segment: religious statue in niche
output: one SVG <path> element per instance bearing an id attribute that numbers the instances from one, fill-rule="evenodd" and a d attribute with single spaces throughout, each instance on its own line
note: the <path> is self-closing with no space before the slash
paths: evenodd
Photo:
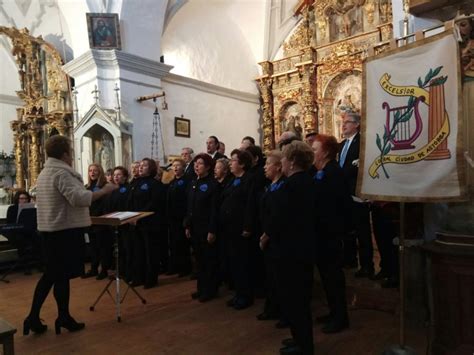
<path id="1" fill-rule="evenodd" d="M 335 127 L 335 136 L 338 137 L 340 128 L 341 116 L 348 111 L 360 113 L 362 102 L 362 81 L 360 75 L 356 75 L 352 74 L 341 80 L 335 89 L 333 94 L 334 99 L 333 114 L 333 127 Z"/>
<path id="2" fill-rule="evenodd" d="M 376 4 L 375 5 L 375 0 L 367 0 L 365 6 L 364 6 L 366 13 L 367 17 L 367 21 L 369 24 L 373 24 L 374 22 L 374 15 Z"/>
<path id="3" fill-rule="evenodd" d="M 392 20 L 391 15 L 391 5 L 392 7 L 390 0 L 380 0 L 379 7 L 379 9 L 380 19 L 382 23 L 390 22 Z"/>
<path id="4" fill-rule="evenodd" d="M 281 132 L 289 131 L 294 132 L 301 139 L 303 135 L 303 130 L 304 124 L 302 114 L 302 108 L 300 104 L 296 103 L 291 103 L 285 107 L 282 115 L 281 124 Z"/>
<path id="5" fill-rule="evenodd" d="M 114 151 L 113 142 L 109 134 L 103 133 L 98 149 L 97 149 L 94 157 L 94 161 L 102 166 L 104 170 L 111 169 L 114 167 Z"/>
<path id="6" fill-rule="evenodd" d="M 464 80 L 474 80 L 474 19 L 464 19 L 458 23 L 460 36 L 461 34 L 462 41 L 460 45 L 461 55 L 461 64 L 464 77 Z"/>

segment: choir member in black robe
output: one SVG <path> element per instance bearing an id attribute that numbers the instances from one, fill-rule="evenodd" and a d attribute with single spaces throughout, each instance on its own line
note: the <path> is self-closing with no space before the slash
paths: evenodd
<path id="1" fill-rule="evenodd" d="M 276 262 L 278 255 L 278 250 L 275 244 L 270 241 L 270 235 L 274 235 L 273 227 L 275 226 L 274 217 L 279 212 L 274 209 L 278 207 L 275 201 L 278 201 L 278 196 L 285 181 L 285 177 L 282 174 L 282 170 L 281 161 L 282 155 L 280 151 L 272 151 L 267 156 L 265 167 L 265 175 L 271 183 L 265 189 L 265 191 L 260 201 L 260 219 L 263 232 L 260 238 L 260 247 L 264 254 L 265 270 L 266 275 L 265 284 L 265 302 L 263 312 L 257 316 L 257 320 L 267 320 L 278 319 L 281 315 L 281 309 L 278 297 L 277 288 Z"/>
<path id="2" fill-rule="evenodd" d="M 113 235 L 111 231 L 107 226 L 94 225 L 89 228 L 88 232 L 91 257 L 91 268 L 82 278 L 96 277 L 97 280 L 101 280 L 107 277 L 107 270 L 111 268 L 112 264 L 112 257 Z M 107 182 L 103 169 L 101 165 L 94 163 L 89 165 L 88 170 L 88 183 L 85 187 L 92 192 L 99 191 Z M 105 213 L 105 208 L 106 198 L 104 197 L 97 200 L 93 201 L 89 209 L 91 216 L 99 216 Z M 100 264 L 101 270 L 99 274 L 98 270 Z"/>
<path id="3" fill-rule="evenodd" d="M 121 166 L 116 166 L 112 172 L 112 180 L 114 184 L 118 186 L 118 189 L 114 191 L 108 196 L 106 204 L 106 213 L 119 212 L 128 210 L 128 201 L 130 189 L 130 186 L 128 182 L 128 172 L 126 168 Z M 127 282 L 131 281 L 132 263 L 132 237 L 129 225 L 119 226 L 119 254 L 120 270 L 121 274 Z"/>
<path id="4" fill-rule="evenodd" d="M 144 288 L 150 288 L 158 285 L 159 259 L 159 238 L 157 234 L 163 229 L 162 226 L 166 224 L 165 216 L 163 212 L 166 204 L 166 195 L 163 185 L 154 178 L 157 171 L 157 166 L 155 161 L 145 157 L 141 162 L 139 168 L 139 176 L 131 186 L 129 198 L 129 209 L 132 211 L 142 212 L 146 211 L 155 213 L 152 215 L 142 219 L 137 222 L 133 237 L 133 258 L 132 285 L 136 286 L 144 284 Z"/>
<path id="5" fill-rule="evenodd" d="M 235 295 L 227 304 L 235 309 L 240 310 L 248 307 L 253 304 L 254 296 L 254 289 L 252 279 L 254 255 L 255 254 L 254 231 L 255 196 L 252 189 L 253 188 L 251 176 L 246 172 L 250 169 L 252 161 L 251 155 L 245 151 L 235 149 L 231 154 L 230 170 L 234 177 L 226 188 L 222 191 L 221 200 L 222 201 L 219 209 L 219 224 L 223 226 L 223 230 L 224 238 L 228 238 L 229 248 L 229 256 L 230 268 L 235 291 Z"/>
<path id="6" fill-rule="evenodd" d="M 179 278 L 191 274 L 191 267 L 190 245 L 185 233 L 183 224 L 186 213 L 187 201 L 187 193 L 190 182 L 184 172 L 185 162 L 181 159 L 177 159 L 173 161 L 171 169 L 174 174 L 174 179 L 169 183 L 167 198 L 167 206 L 169 226 L 170 246 L 170 268 L 167 274 L 179 274 Z"/>
<path id="7" fill-rule="evenodd" d="M 270 182 L 266 177 L 264 172 L 265 160 L 261 147 L 255 145 L 251 145 L 245 149 L 245 150 L 251 154 L 252 158 L 252 165 L 248 173 L 252 179 L 254 198 L 256 202 L 254 205 L 255 209 L 252 215 L 259 216 L 260 214 L 259 208 L 261 199 L 266 187 Z M 259 239 L 258 237 L 262 235 L 262 229 L 259 217 L 254 219 L 254 233 L 257 238 L 253 238 L 254 244 L 253 281 L 256 295 L 262 297 L 265 295 L 265 277 L 266 279 L 265 270 L 266 270 L 265 265 L 263 252 L 259 247 Z"/>
<path id="8" fill-rule="evenodd" d="M 170 254 L 170 243 L 168 226 L 167 205 L 167 197 L 169 184 L 162 183 L 163 174 L 164 170 L 159 167 L 159 162 L 157 162 L 158 167 L 157 169 L 157 173 L 154 178 L 159 182 L 162 189 L 165 195 L 165 199 L 160 202 L 164 201 L 164 205 L 160 207 L 162 207 L 162 216 L 166 217 L 160 219 L 159 230 L 156 230 L 159 240 L 159 273 L 165 273 L 166 275 L 170 275 L 174 274 L 169 272 Z"/>
<path id="9" fill-rule="evenodd" d="M 233 289 L 233 284 L 231 276 L 230 266 L 228 258 L 230 245 L 228 239 L 223 232 L 224 226 L 218 220 L 217 233 L 217 237 L 219 241 L 218 245 L 219 247 L 219 281 L 226 283 L 229 289 Z M 233 178 L 233 176 L 230 172 L 230 161 L 226 158 L 219 158 L 216 162 L 214 172 L 214 176 L 218 184 L 218 188 L 216 208 L 220 210 L 222 191 L 226 188 Z"/>
<path id="10" fill-rule="evenodd" d="M 139 177 L 139 171 L 140 161 L 136 161 L 132 163 L 130 167 L 130 180 L 129 182 L 130 186 L 134 186 L 133 185 Z"/>
<path id="11" fill-rule="evenodd" d="M 293 141 L 283 147 L 282 170 L 287 179 L 279 194 L 275 196 L 276 214 L 274 220 L 275 225 L 273 235 L 269 235 L 271 243 L 275 243 L 278 255 L 276 263 L 277 277 L 277 286 L 283 312 L 289 323 L 293 339 L 284 340 L 285 347 L 280 349 L 280 354 L 313 354 L 313 340 L 311 306 L 311 299 L 313 275 L 315 234 L 314 219 L 315 214 L 313 181 L 307 171 L 312 164 L 314 155 L 310 147 L 301 141 Z"/>
<path id="12" fill-rule="evenodd" d="M 326 293 L 327 301 L 330 310 L 329 314 L 316 319 L 324 325 L 322 329 L 323 333 L 336 333 L 348 327 L 349 323 L 348 319 L 345 282 L 345 278 L 343 270 L 343 259 L 344 255 L 343 244 L 345 222 L 348 217 L 351 206 L 351 200 L 349 187 L 344 177 L 344 173 L 336 160 L 337 153 L 339 148 L 336 137 L 320 134 L 316 136 L 312 147 L 315 155 L 314 166 L 316 171 L 313 175 L 316 209 L 315 219 L 316 227 L 316 261 L 321 277 L 322 284 Z"/>
<path id="13" fill-rule="evenodd" d="M 197 274 L 197 291 L 192 294 L 192 299 L 199 299 L 200 302 L 206 302 L 217 296 L 218 286 L 218 247 L 216 244 L 216 209 L 217 183 L 213 176 L 214 161 L 208 154 L 198 154 L 195 159 L 195 172 L 198 178 L 192 181 L 189 191 L 187 205 L 187 211 L 184 223 L 186 237 L 190 239 L 195 253 Z"/>

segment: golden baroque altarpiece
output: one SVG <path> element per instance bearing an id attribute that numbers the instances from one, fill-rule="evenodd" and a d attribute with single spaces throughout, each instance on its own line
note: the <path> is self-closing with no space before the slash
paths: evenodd
<path id="1" fill-rule="evenodd" d="M 256 79 L 261 93 L 263 124 L 263 149 L 268 151 L 274 148 L 279 137 L 285 131 L 292 131 L 301 136 L 311 132 L 330 134 L 340 137 L 339 121 L 341 113 L 347 110 L 360 111 L 362 92 L 362 63 L 369 54 L 378 54 L 390 48 L 390 42 L 393 38 L 391 0 L 302 0 L 297 9 L 297 14 L 301 13 L 302 19 L 290 37 L 283 45 L 284 59 L 259 63 L 262 68 L 262 75 Z"/>
<path id="2" fill-rule="evenodd" d="M 14 145 L 17 188 L 22 189 L 34 186 L 45 161 L 44 142 L 49 136 L 57 134 L 72 137 L 72 116 L 69 81 L 67 76 L 61 68 L 62 60 L 56 49 L 50 44 L 44 41 L 41 36 L 37 37 L 31 36 L 26 28 L 21 30 L 0 26 L 0 33 L 9 37 L 12 43 L 12 54 L 16 62 L 20 81 L 21 89 L 16 92 L 19 98 L 24 101 L 24 106 L 17 109 L 17 118 L 10 123 L 14 134 Z"/>

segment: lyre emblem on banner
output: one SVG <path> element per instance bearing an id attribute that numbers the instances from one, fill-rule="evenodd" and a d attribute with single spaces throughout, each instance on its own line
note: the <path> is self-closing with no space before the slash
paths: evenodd
<path id="1" fill-rule="evenodd" d="M 381 107 L 385 110 L 385 123 L 382 137 L 377 133 L 375 142 L 381 154 L 372 162 L 369 168 L 369 175 L 373 178 L 379 178 L 377 170 L 381 167 L 386 178 L 390 178 L 385 164 L 410 164 L 425 160 L 434 160 L 449 159 L 451 155 L 447 145 L 447 139 L 450 133 L 449 118 L 445 105 L 444 86 L 449 76 L 439 76 L 443 66 L 434 69 L 430 69 L 424 80 L 418 78 L 418 86 L 397 86 L 390 83 L 391 76 L 387 73 L 383 74 L 379 81 L 381 88 L 391 96 L 400 97 L 409 97 L 406 105 L 391 108 L 390 103 L 384 102 Z M 428 106 L 428 125 L 424 127 L 419 107 L 422 103 Z M 428 142 L 417 150 L 418 140 L 424 128 L 428 129 Z M 412 151 L 405 154 L 398 155 L 394 153 L 400 151 Z"/>

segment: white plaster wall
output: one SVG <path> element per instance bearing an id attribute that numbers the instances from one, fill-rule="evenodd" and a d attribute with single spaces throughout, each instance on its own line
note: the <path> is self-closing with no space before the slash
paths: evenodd
<path id="1" fill-rule="evenodd" d="M 256 93 L 257 89 L 253 80 L 258 74 L 258 67 L 257 62 L 262 59 L 265 7 L 265 1 L 257 1 L 191 0 L 182 7 L 172 19 L 163 35 L 162 44 L 162 52 L 165 57 L 165 63 L 174 66 L 173 73 L 221 86 L 237 90 Z"/>
<path id="2" fill-rule="evenodd" d="M 167 155 L 180 154 L 181 148 L 189 146 L 197 153 L 206 151 L 205 142 L 208 136 L 214 135 L 226 143 L 226 155 L 230 154 L 233 148 L 240 147 L 241 139 L 248 134 L 260 141 L 258 105 L 256 104 L 214 94 L 204 92 L 176 84 L 163 81 L 163 88 L 166 92 L 167 101 L 169 105 L 168 111 L 160 111 L 162 119 L 164 141 Z M 174 117 L 181 117 L 181 115 L 191 120 L 191 138 L 174 137 Z M 144 117 L 147 123 L 139 133 L 146 145 L 151 139 L 151 112 L 149 117 Z M 141 155 L 138 151 L 136 157 Z M 144 151 L 149 152 L 149 147 Z"/>
<path id="3" fill-rule="evenodd" d="M 120 14 L 122 30 L 123 50 L 136 55 L 158 61 L 161 54 L 161 38 L 167 2 L 167 0 L 124 0 Z"/>
<path id="4" fill-rule="evenodd" d="M 16 95 L 15 91 L 20 89 L 20 83 L 15 64 L 12 57 L 5 47 L 9 47 L 6 37 L 5 39 L 0 41 L 0 151 L 11 152 L 13 147 L 13 136 L 9 122 L 17 118 L 16 109 L 17 107 L 14 102 L 17 101 L 21 106 L 21 100 Z"/>
<path id="5" fill-rule="evenodd" d="M 0 103 L 0 151 L 4 151 L 8 153 L 12 152 L 13 146 L 13 134 L 10 128 L 9 122 L 16 119 L 16 106 L 2 103 Z"/>
<path id="6" fill-rule="evenodd" d="M 133 160 L 145 157 L 150 157 L 152 132 L 152 121 L 154 109 L 154 105 L 152 101 L 147 101 L 140 103 L 135 100 L 139 96 L 149 95 L 151 93 L 156 92 L 159 90 L 128 82 L 122 82 L 120 87 L 122 96 L 122 106 L 124 115 L 128 120 L 133 122 Z"/>
<path id="7" fill-rule="evenodd" d="M 71 30 L 71 45 L 75 58 L 89 50 L 89 44 L 86 17 L 86 12 L 95 12 L 100 13 L 104 12 L 117 13 L 119 14 L 121 37 L 122 41 L 122 51 L 135 54 L 150 59 L 158 60 L 160 55 L 161 36 L 166 8 L 167 0 L 110 0 L 106 1 L 96 0 L 58 0 L 58 5 L 66 20 L 63 26 Z"/>

